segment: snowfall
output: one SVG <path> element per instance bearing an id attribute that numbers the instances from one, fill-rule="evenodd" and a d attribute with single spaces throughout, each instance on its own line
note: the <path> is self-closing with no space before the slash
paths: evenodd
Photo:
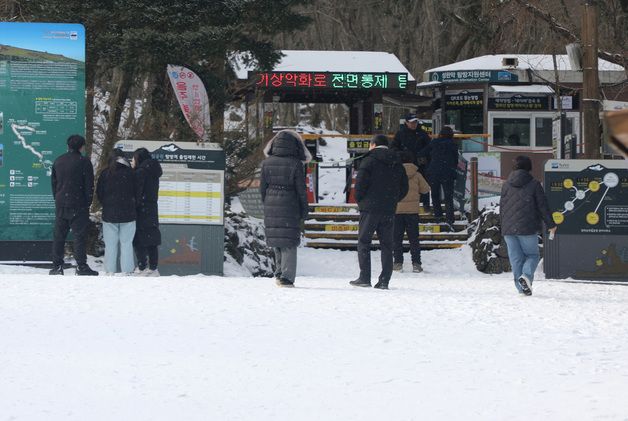
<path id="1" fill-rule="evenodd" d="M 389 291 L 353 288 L 347 283 L 358 275 L 356 252 L 299 248 L 299 269 L 295 289 L 278 289 L 271 279 L 242 276 L 242 268 L 227 266 L 225 277 L 202 276 L 149 278 L 131 277 L 75 277 L 68 270 L 65 277 L 49 277 L 43 269 L 0 265 L 0 420 L 332 420 L 582 420 L 599 419 L 628 420 L 628 287 L 621 285 L 545 281 L 539 268 L 532 297 L 519 296 L 509 274 L 488 276 L 473 268 L 468 247 L 456 250 L 423 252 L 424 273 L 407 272 L 394 274 Z M 380 267 L 378 253 L 373 253 L 374 280 Z M 101 270 L 99 260 L 90 262 Z"/>

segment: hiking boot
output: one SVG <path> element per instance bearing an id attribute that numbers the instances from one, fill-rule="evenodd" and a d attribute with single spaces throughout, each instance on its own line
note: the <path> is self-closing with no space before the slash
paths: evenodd
<path id="1" fill-rule="evenodd" d="M 521 288 L 523 294 L 527 296 L 531 296 L 532 295 L 532 291 L 525 276 L 521 276 L 518 280 L 519 285 Z"/>
<path id="2" fill-rule="evenodd" d="M 386 281 L 381 280 L 373 287 L 379 289 L 388 290 L 388 282 Z"/>
<path id="3" fill-rule="evenodd" d="M 350 285 L 357 287 L 371 287 L 371 285 L 370 281 L 366 281 L 359 278 L 353 281 L 350 281 Z"/>
<path id="4" fill-rule="evenodd" d="M 294 287 L 294 282 L 291 281 L 285 278 L 278 278 L 276 281 L 276 285 L 279 287 L 286 288 L 290 288 Z"/>
<path id="5" fill-rule="evenodd" d="M 424 270 L 423 269 L 420 263 L 413 263 L 413 272 L 416 273 L 420 273 Z"/>
<path id="6" fill-rule="evenodd" d="M 98 276 L 98 272 L 93 270 L 86 264 L 85 265 L 81 265 L 77 267 L 76 272 L 75 272 L 77 276 Z"/>
<path id="7" fill-rule="evenodd" d="M 49 275 L 64 275 L 63 265 L 54 265 L 52 269 L 49 271 Z"/>
<path id="8" fill-rule="evenodd" d="M 403 270 L 403 263 L 393 263 L 393 271 L 399 271 L 399 272 Z"/>

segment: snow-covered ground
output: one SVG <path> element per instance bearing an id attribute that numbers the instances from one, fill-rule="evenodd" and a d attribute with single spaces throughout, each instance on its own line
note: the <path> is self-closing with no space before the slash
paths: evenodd
<path id="1" fill-rule="evenodd" d="M 553 420 L 628 419 L 628 322 L 628 287 L 621 285 L 579 284 L 538 280 L 532 298 L 517 295 L 509 274 L 494 276 L 481 275 L 472 268 L 469 249 L 427 252 L 423 254 L 424 274 L 394 274 L 390 291 L 351 288 L 347 283 L 358 275 L 356 253 L 300 249 L 297 289 L 279 289 L 267 278 L 198 276 L 150 278 L 46 276 L 44 270 L 0 266 L 0 420 L 492 420 Z M 379 269 L 379 258 L 374 254 L 374 277 Z"/>

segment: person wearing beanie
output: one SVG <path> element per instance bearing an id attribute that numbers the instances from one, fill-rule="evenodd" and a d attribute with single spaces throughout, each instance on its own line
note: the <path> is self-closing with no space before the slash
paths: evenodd
<path id="1" fill-rule="evenodd" d="M 52 192 L 55 203 L 55 222 L 52 255 L 53 253 L 53 267 L 49 275 L 63 275 L 65 241 L 70 230 L 74 237 L 74 255 L 77 265 L 76 274 L 84 276 L 95 276 L 99 274 L 87 265 L 86 240 L 89 221 L 89 209 L 91 205 L 94 191 L 94 178 L 93 167 L 89 159 L 83 156 L 82 152 L 85 145 L 85 139 L 79 135 L 72 135 L 67 140 L 68 152 L 58 157 L 53 164 L 51 175 Z"/>

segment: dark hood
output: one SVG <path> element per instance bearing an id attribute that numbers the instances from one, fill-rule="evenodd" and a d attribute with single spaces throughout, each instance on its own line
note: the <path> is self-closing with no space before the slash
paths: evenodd
<path id="1" fill-rule="evenodd" d="M 387 148 L 381 148 L 377 147 L 379 148 L 375 148 L 368 152 L 368 156 L 369 156 L 389 166 L 399 163 L 399 159 L 396 152 Z"/>
<path id="2" fill-rule="evenodd" d="M 274 139 L 268 154 L 272 156 L 293 157 L 303 161 L 306 159 L 300 140 L 288 132 L 285 131 L 278 134 Z"/>
<path id="3" fill-rule="evenodd" d="M 514 187 L 522 187 L 528 184 L 534 177 L 527 171 L 522 169 L 518 169 L 513 171 L 508 178 L 508 183 Z"/>
<path id="4" fill-rule="evenodd" d="M 147 172 L 151 176 L 157 178 L 161 177 L 163 173 L 162 168 L 160 164 L 157 160 L 151 158 L 142 162 L 139 167 Z"/>

